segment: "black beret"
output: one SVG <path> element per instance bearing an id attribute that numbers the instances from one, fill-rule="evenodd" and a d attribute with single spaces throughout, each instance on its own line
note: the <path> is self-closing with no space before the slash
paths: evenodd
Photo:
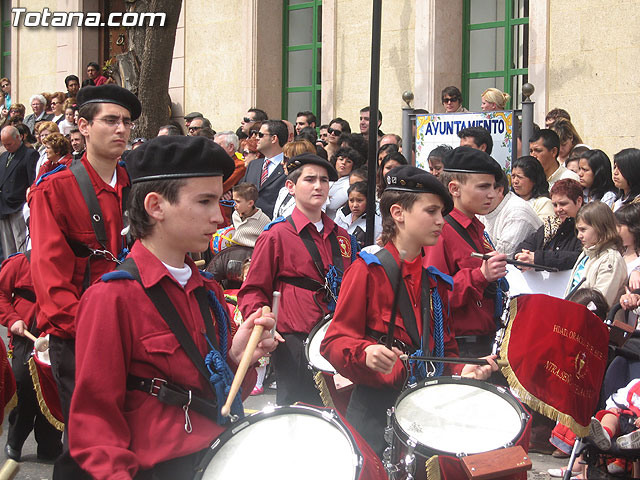
<path id="1" fill-rule="evenodd" d="M 184 116 L 184 119 L 189 120 L 197 118 L 202 118 L 203 116 L 203 114 L 199 112 L 192 112 Z"/>
<path id="2" fill-rule="evenodd" d="M 133 184 L 145 181 L 214 176 L 222 176 L 225 181 L 233 172 L 235 168 L 235 163 L 221 147 L 209 139 L 199 136 L 160 136 L 144 143 L 128 155 L 126 165 Z"/>
<path id="3" fill-rule="evenodd" d="M 453 209 L 453 201 L 447 189 L 436 177 L 422 169 L 408 165 L 403 165 L 394 168 L 387 173 L 385 180 L 387 185 L 384 191 L 396 191 L 416 193 L 430 193 L 440 196 L 444 204 L 444 213 L 445 215 Z"/>
<path id="4" fill-rule="evenodd" d="M 119 105 L 127 109 L 130 113 L 132 120 L 136 120 L 141 114 L 141 105 L 138 99 L 133 93 L 126 89 L 113 84 L 107 84 L 99 86 L 89 86 L 81 88 L 77 95 L 77 100 L 78 108 L 91 103 L 111 103 Z"/>
<path id="5" fill-rule="evenodd" d="M 334 166 L 326 160 L 316 154 L 304 153 L 291 158 L 286 164 L 288 173 L 290 174 L 296 169 L 304 165 L 311 164 L 318 165 L 327 169 L 330 182 L 338 180 L 338 174 Z"/>
<path id="6" fill-rule="evenodd" d="M 448 152 L 443 160 L 444 167 L 444 171 L 461 173 L 476 174 L 486 174 L 493 175 L 498 181 L 503 174 L 502 168 L 498 162 L 493 159 L 490 155 L 483 151 L 466 146 L 460 146 Z"/>

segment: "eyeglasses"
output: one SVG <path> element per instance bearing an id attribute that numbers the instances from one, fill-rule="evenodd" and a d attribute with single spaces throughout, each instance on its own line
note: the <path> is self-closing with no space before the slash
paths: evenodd
<path id="1" fill-rule="evenodd" d="M 51 107 L 52 106 L 60 104 L 60 102 L 54 101 L 52 101 L 51 103 Z"/>
<path id="2" fill-rule="evenodd" d="M 0 84 L 1 88 L 5 88 L 11 86 L 8 84 L 2 84 L 1 86 Z"/>
<path id="3" fill-rule="evenodd" d="M 263 137 L 268 135 L 271 136 L 271 134 L 270 133 L 258 132 L 257 134 L 259 138 L 263 138 Z"/>
<path id="4" fill-rule="evenodd" d="M 190 133 L 195 132 L 203 128 L 204 127 L 199 126 L 195 126 L 193 127 L 189 127 L 188 130 Z"/>
<path id="5" fill-rule="evenodd" d="M 228 207 L 232 208 L 236 206 L 236 201 L 234 200 L 220 200 L 219 202 L 221 206 Z"/>
<path id="6" fill-rule="evenodd" d="M 250 138 L 251 136 L 255 136 L 259 134 L 259 131 L 257 130 L 251 130 L 249 133 Z"/>
<path id="7" fill-rule="evenodd" d="M 255 121 L 253 119 L 248 117 L 244 117 L 243 119 L 244 123 L 250 123 Z"/>
<path id="8" fill-rule="evenodd" d="M 342 134 L 342 130 L 330 128 L 328 128 L 328 134 L 338 136 L 341 134 Z"/>
<path id="9" fill-rule="evenodd" d="M 125 129 L 131 129 L 136 125 L 129 119 L 124 119 L 113 117 L 106 117 L 104 118 L 95 118 L 94 121 L 98 121 L 104 124 L 109 127 L 114 128 L 122 124 Z"/>
<path id="10" fill-rule="evenodd" d="M 460 100 L 457 98 L 443 98 L 442 103 L 450 103 L 457 102 Z"/>
<path id="11" fill-rule="evenodd" d="M 253 153 L 253 152 L 246 150 L 245 150 L 241 152 L 243 156 L 247 156 Z"/>

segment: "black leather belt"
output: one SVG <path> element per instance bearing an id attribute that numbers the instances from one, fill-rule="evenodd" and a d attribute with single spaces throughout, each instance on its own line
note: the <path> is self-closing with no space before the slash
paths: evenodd
<path id="1" fill-rule="evenodd" d="M 142 391 L 158 398 L 161 402 L 181 408 L 187 406 L 197 412 L 215 421 L 218 414 L 217 403 L 215 400 L 211 401 L 198 396 L 191 391 L 170 383 L 163 379 L 157 378 L 142 378 L 130 374 L 127 378 L 127 389 Z"/>
<path id="2" fill-rule="evenodd" d="M 458 343 L 473 344 L 481 344 L 492 343 L 495 338 L 494 333 L 489 335 L 481 335 L 459 336 L 454 337 Z"/>
<path id="3" fill-rule="evenodd" d="M 404 353 L 409 354 L 413 354 L 417 349 L 411 345 L 407 344 L 404 342 L 394 337 L 393 345 L 399 349 Z M 366 327 L 365 334 L 378 342 L 382 344 L 386 344 L 387 335 L 376 331 Z"/>

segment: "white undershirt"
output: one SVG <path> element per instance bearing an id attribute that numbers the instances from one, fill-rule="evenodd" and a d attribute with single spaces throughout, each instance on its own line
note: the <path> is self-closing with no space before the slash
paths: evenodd
<path id="1" fill-rule="evenodd" d="M 314 225 L 319 233 L 322 232 L 324 225 L 322 220 L 318 221 L 320 222 L 315 222 Z"/>
<path id="2" fill-rule="evenodd" d="M 115 188 L 117 181 L 117 169 L 115 169 L 111 181 L 109 182 L 109 186 L 113 188 Z"/>
<path id="3" fill-rule="evenodd" d="M 192 270 L 186 263 L 183 267 L 179 268 L 173 267 L 163 262 L 163 264 L 179 284 L 184 288 L 190 278 L 192 274 Z"/>

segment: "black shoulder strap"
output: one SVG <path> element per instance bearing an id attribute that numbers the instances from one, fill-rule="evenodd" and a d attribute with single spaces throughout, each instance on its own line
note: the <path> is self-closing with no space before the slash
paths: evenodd
<path id="1" fill-rule="evenodd" d="M 300 231 L 299 235 L 309 253 L 310 254 L 323 282 L 326 274 L 326 269 L 316 244 L 311 236 L 310 232 L 305 228 Z M 335 232 L 332 231 L 329 235 L 331 245 L 333 265 L 341 270 L 344 270 L 344 264 Z M 296 226 L 291 216 L 287 216 L 287 220 L 296 230 Z"/>
<path id="2" fill-rule="evenodd" d="M 102 247 L 106 250 L 107 241 L 107 237 L 101 209 L 94 189 L 87 171 L 81 161 L 72 164 L 70 168 L 78 184 L 85 202 L 88 208 L 91 222 L 96 238 Z"/>
<path id="3" fill-rule="evenodd" d="M 420 336 L 418 330 L 415 316 L 404 280 L 400 284 L 399 294 L 398 307 L 407 331 L 415 346 L 421 345 Z M 400 273 L 399 266 L 389 251 L 384 248 L 375 254 L 380 261 L 391 284 L 393 286 Z"/>
<path id="4" fill-rule="evenodd" d="M 209 385 L 213 388 L 209 380 L 210 375 L 203 359 L 193 339 L 187 330 L 178 312 L 163 288 L 159 283 L 150 288 L 143 288 L 145 292 L 169 327 L 176 337 L 189 358 L 198 370 L 204 377 Z M 204 287 L 199 287 L 195 292 L 203 318 L 205 328 L 210 341 L 218 348 L 216 336 L 211 315 L 206 297 L 207 293 Z M 117 270 L 122 270 L 128 272 L 142 286 L 140 275 L 136 264 L 131 258 L 127 258 L 124 262 L 117 267 Z"/>
<path id="5" fill-rule="evenodd" d="M 479 251 L 477 245 L 473 241 L 468 232 L 462 225 L 449 214 L 445 216 L 445 219 L 454 230 L 469 244 L 474 251 Z"/>

